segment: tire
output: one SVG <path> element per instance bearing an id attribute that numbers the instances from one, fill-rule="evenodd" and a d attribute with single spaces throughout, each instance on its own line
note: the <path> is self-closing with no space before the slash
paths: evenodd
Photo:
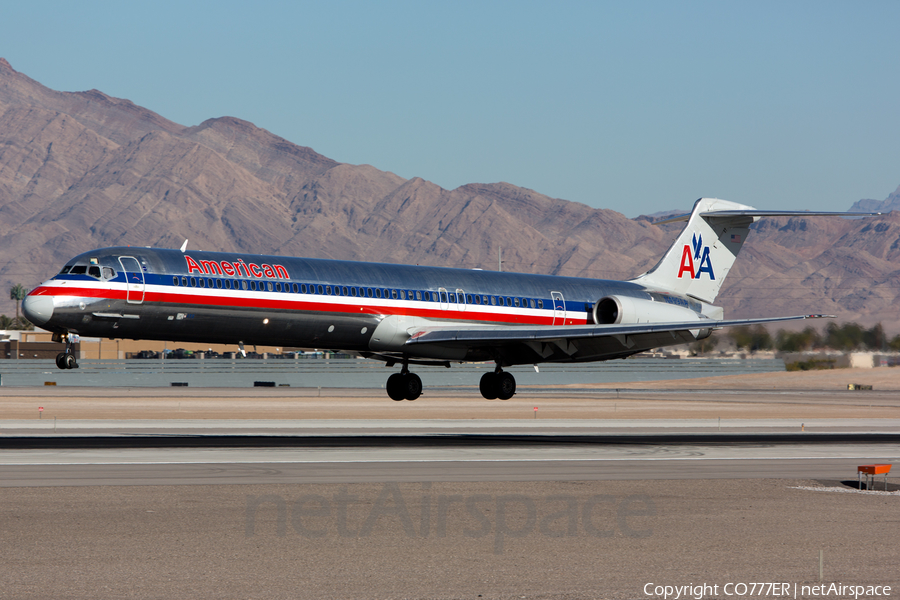
<path id="1" fill-rule="evenodd" d="M 482 395 L 485 399 L 492 400 L 498 398 L 498 381 L 497 374 L 490 372 L 484 374 L 481 379 L 479 387 Z"/>
<path id="2" fill-rule="evenodd" d="M 399 373 L 393 373 L 388 379 L 386 385 L 386 390 L 388 395 L 392 400 L 397 401 L 404 400 L 405 394 L 404 383 L 405 385 L 404 377 Z"/>
<path id="3" fill-rule="evenodd" d="M 59 369 L 65 369 L 67 368 L 65 364 L 65 358 L 66 354 L 64 353 L 59 353 L 56 357 L 56 364 Z"/>
<path id="4" fill-rule="evenodd" d="M 497 382 L 496 386 L 497 390 L 497 397 L 501 400 L 507 400 L 513 397 L 516 392 L 516 382 L 514 377 L 511 373 L 503 372 L 497 375 Z"/>
<path id="5" fill-rule="evenodd" d="M 423 387 L 422 382 L 419 376 L 413 373 L 407 373 L 404 378 L 404 393 L 406 400 L 414 401 L 421 395 Z"/>
<path id="6" fill-rule="evenodd" d="M 73 369 L 77 368 L 77 364 L 76 357 L 70 353 L 66 353 L 64 356 L 63 362 L 66 369 Z"/>

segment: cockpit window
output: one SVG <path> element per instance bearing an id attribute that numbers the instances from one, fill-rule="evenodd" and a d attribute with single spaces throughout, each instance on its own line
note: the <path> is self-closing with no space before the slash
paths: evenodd
<path id="1" fill-rule="evenodd" d="M 98 279 L 100 279 L 101 275 L 101 270 L 99 266 L 98 266 L 93 265 L 88 268 L 88 275 L 89 275 Z"/>
<path id="2" fill-rule="evenodd" d="M 72 265 L 65 265 L 60 272 L 61 275 L 68 274 L 72 268 Z"/>
<path id="3" fill-rule="evenodd" d="M 86 274 L 87 272 L 87 266 L 85 265 L 77 265 L 73 266 L 69 273 L 72 274 Z"/>

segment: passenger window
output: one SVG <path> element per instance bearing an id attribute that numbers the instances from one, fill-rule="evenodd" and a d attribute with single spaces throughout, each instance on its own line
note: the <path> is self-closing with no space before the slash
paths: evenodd
<path id="1" fill-rule="evenodd" d="M 272 282 L 267 282 L 267 290 L 270 292 L 274 291 L 274 286 Z"/>
<path id="2" fill-rule="evenodd" d="M 181 277 L 181 285 L 183 286 L 187 286 L 187 278 L 185 277 Z"/>
<path id="3" fill-rule="evenodd" d="M 357 295 L 357 288 L 355 287 L 351 287 L 349 288 L 350 294 L 351 296 L 356 297 Z"/>
<path id="4" fill-rule="evenodd" d="M 349 289 L 347 286 L 343 286 L 342 289 L 342 293 L 344 296 L 348 296 L 349 294 Z"/>
<path id="5" fill-rule="evenodd" d="M 368 297 L 374 297 L 374 293 L 372 288 L 367 288 L 366 292 Z"/>
<path id="6" fill-rule="evenodd" d="M 491 296 L 491 305 L 497 305 L 497 297 Z"/>
<path id="7" fill-rule="evenodd" d="M 275 291 L 277 292 L 281 292 L 281 284 L 280 282 L 276 282 L 275 285 Z"/>
<path id="8" fill-rule="evenodd" d="M 415 298 L 420 301 L 422 299 L 422 295 L 421 291 L 416 291 L 415 294 Z"/>
<path id="9" fill-rule="evenodd" d="M 538 299 L 537 301 L 538 307 L 539 309 L 543 309 L 543 303 L 542 299 Z"/>
<path id="10" fill-rule="evenodd" d="M 192 287 L 196 287 L 197 283 L 196 284 L 196 279 L 195 277 L 191 277 L 190 280 L 190 286 Z"/>
<path id="11" fill-rule="evenodd" d="M 300 284 L 300 293 L 305 294 L 307 293 L 307 288 L 306 284 Z"/>
<path id="12" fill-rule="evenodd" d="M 298 284 L 294 283 L 292 285 L 292 290 L 294 294 L 298 293 L 299 289 Z"/>
<path id="13" fill-rule="evenodd" d="M 392 290 L 391 295 L 393 300 L 394 299 L 398 299 L 398 294 L 397 290 Z"/>
<path id="14" fill-rule="evenodd" d="M 514 304 L 517 308 L 518 307 L 520 306 L 520 302 L 519 298 L 515 298 L 514 300 Z"/>
<path id="15" fill-rule="evenodd" d="M 376 296 L 377 298 L 381 298 L 382 296 L 382 291 L 380 288 L 376 288 L 375 291 Z"/>
<path id="16" fill-rule="evenodd" d="M 248 282 L 245 280 L 244 279 L 241 283 L 242 288 L 243 290 L 247 290 L 248 288 Z"/>
<path id="17" fill-rule="evenodd" d="M 216 287 L 220 289 L 222 288 L 222 280 L 216 279 Z"/>
<path id="18" fill-rule="evenodd" d="M 322 285 L 317 285 L 317 290 L 318 294 L 324 294 L 325 292 L 325 287 Z"/>
<path id="19" fill-rule="evenodd" d="M 173 284 L 174 286 L 178 286 L 179 285 L 179 281 L 177 276 L 175 277 L 173 277 Z"/>
<path id="20" fill-rule="evenodd" d="M 328 295 L 332 295 L 332 293 L 331 286 L 325 286 L 325 294 Z"/>
<path id="21" fill-rule="evenodd" d="M 532 299 L 530 301 L 530 308 L 534 309 L 535 307 L 535 301 L 536 300 Z"/>

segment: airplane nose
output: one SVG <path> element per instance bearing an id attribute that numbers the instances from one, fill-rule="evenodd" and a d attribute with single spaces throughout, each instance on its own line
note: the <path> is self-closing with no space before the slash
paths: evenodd
<path id="1" fill-rule="evenodd" d="M 22 306 L 24 315 L 29 321 L 38 326 L 44 325 L 51 319 L 54 308 L 53 298 L 50 296 L 27 296 L 23 301 Z"/>

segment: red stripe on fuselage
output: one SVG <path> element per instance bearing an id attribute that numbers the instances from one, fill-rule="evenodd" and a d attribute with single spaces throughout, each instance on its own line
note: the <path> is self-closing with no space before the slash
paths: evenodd
<path id="1" fill-rule="evenodd" d="M 170 306 L 173 310 L 179 307 L 194 306 L 257 309 L 290 310 L 311 312 L 353 314 L 402 315 L 435 319 L 487 323 L 535 325 L 550 325 L 554 323 L 553 309 L 540 309 L 552 314 L 545 316 L 497 313 L 480 310 L 483 305 L 466 304 L 466 310 L 397 306 L 389 304 L 361 305 L 357 303 L 349 304 L 345 302 L 321 302 L 305 300 L 232 297 L 203 294 L 185 294 L 145 290 L 142 303 L 153 303 Z M 105 299 L 122 301 L 126 299 L 126 291 L 101 288 L 82 287 L 84 288 L 40 286 L 30 293 L 34 295 L 48 295 Z M 577 318 L 567 315 L 566 324 L 582 324 L 587 318 Z M 345 296 L 326 296 L 330 298 L 354 298 Z M 404 300 L 403 302 L 417 302 L 421 301 Z M 506 307 L 491 307 L 500 310 Z"/>

